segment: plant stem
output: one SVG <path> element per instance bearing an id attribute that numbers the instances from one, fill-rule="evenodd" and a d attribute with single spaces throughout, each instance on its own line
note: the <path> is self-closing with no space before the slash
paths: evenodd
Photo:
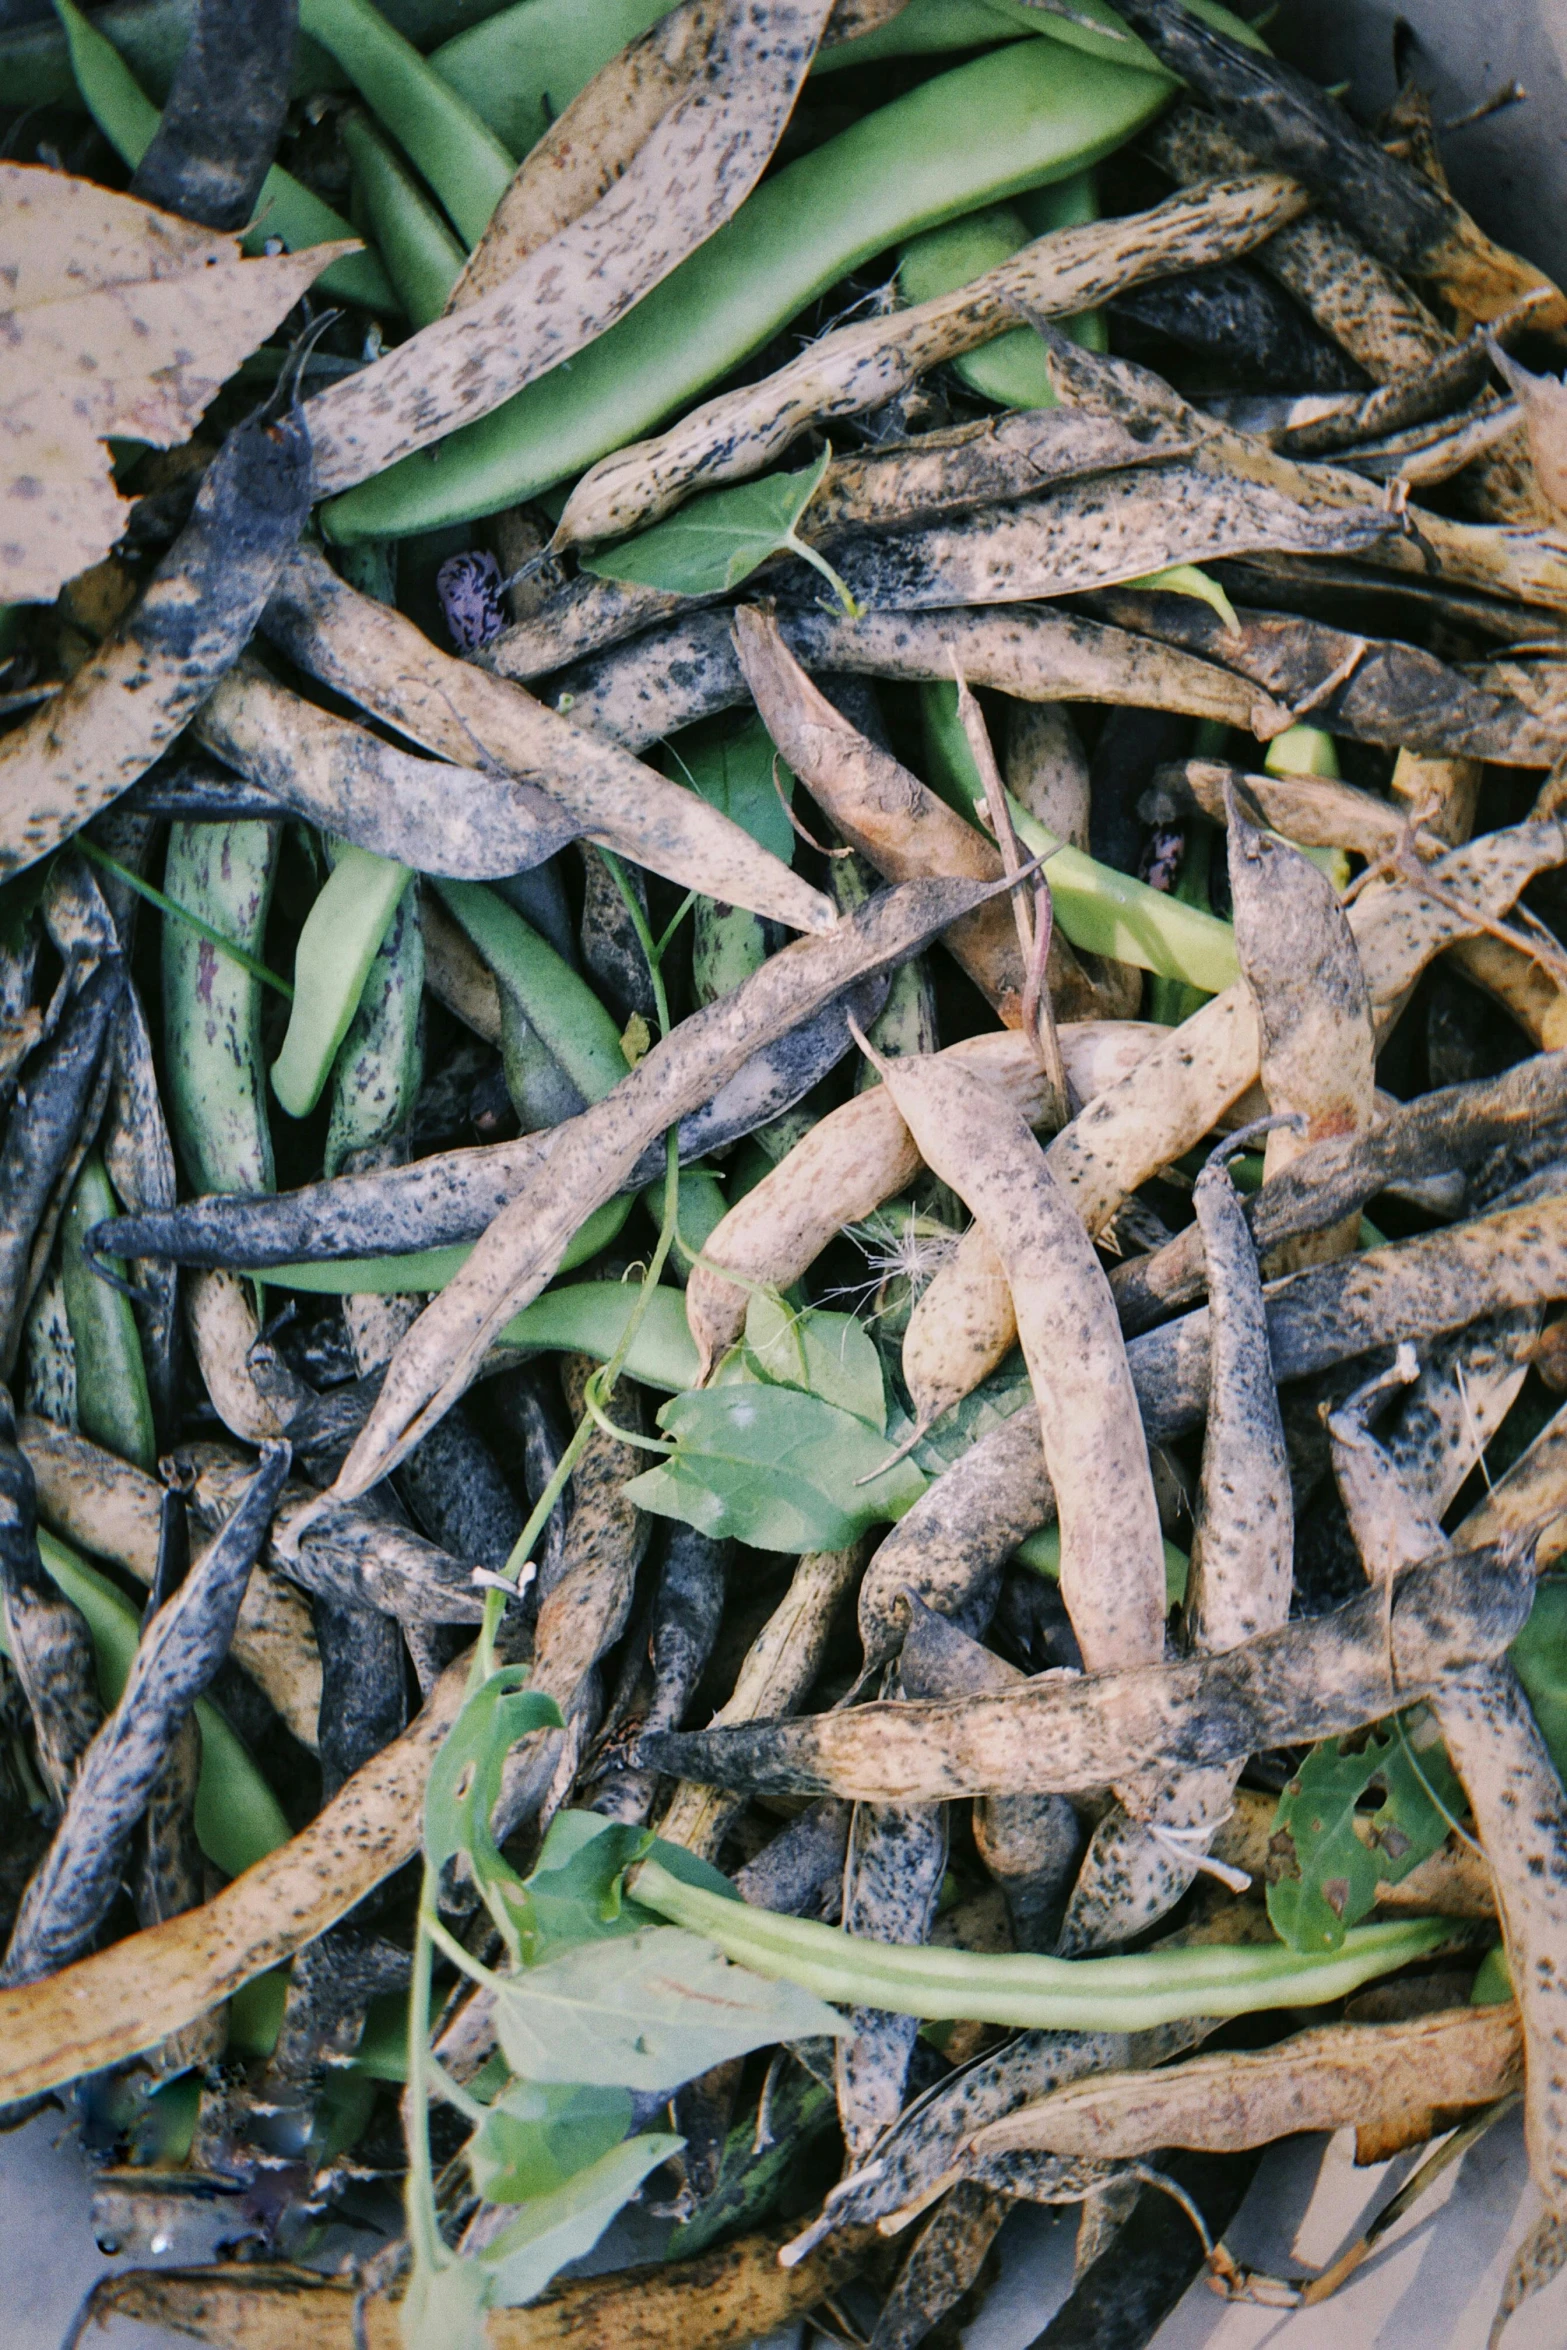
<path id="1" fill-rule="evenodd" d="M 84 834 L 78 833 L 73 843 L 89 860 L 111 874 L 166 915 L 176 919 L 209 942 L 254 977 L 292 1003 L 295 989 L 236 943 L 97 846 Z"/>

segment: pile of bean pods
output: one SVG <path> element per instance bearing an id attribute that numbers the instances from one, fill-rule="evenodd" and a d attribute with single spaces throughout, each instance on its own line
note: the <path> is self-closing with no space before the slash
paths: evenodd
<path id="1" fill-rule="evenodd" d="M 1076 2207 L 1076 2277 L 1033 2350 L 1141 2350 L 1191 2285 L 1288 2310 L 1341 2289 L 1487 2130 L 1522 2131 L 1532 2183 L 1491 2335 L 1567 2264 L 1567 1290 L 1567 390 L 1567 297 L 1453 200 L 1407 26 L 1393 108 L 1365 124 L 1211 0 L 113 0 L 0 32 L 0 220 L 63 171 L 129 236 L 210 234 L 212 258 L 331 246 L 313 286 L 172 449 L 111 442 L 124 536 L 53 603 L 0 607 L 0 2119 L 79 2133 L 105 2271 L 71 2338 L 118 2315 L 234 2350 L 953 2344 L 996 2278 L 1014 2205 Z M 1326 2269 L 1260 2272 L 1224 2242 L 1270 2144 L 1337 2129 L 1403 2179 Z"/>

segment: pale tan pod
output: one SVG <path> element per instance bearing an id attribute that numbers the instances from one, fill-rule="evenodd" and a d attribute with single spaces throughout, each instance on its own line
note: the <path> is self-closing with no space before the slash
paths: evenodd
<path id="1" fill-rule="evenodd" d="M 874 1088 L 824 1116 L 779 1165 L 719 1221 L 687 1283 L 687 1319 L 706 1371 L 740 1336 L 752 1289 L 724 1280 L 719 1268 L 728 1266 L 751 1283 L 784 1287 L 802 1277 L 837 1233 L 907 1187 L 923 1162 L 891 1098 Z M 1167 1032 L 1152 1022 L 1063 1022 L 1058 1032 L 1068 1076 L 1080 1098 L 1090 1099 L 1117 1083 L 1164 1039 Z M 968 1038 L 946 1049 L 953 1060 L 981 1075 L 1034 1124 L 1044 1113 L 1044 1087 L 1030 1044 L 1011 1030 Z"/>
<path id="2" fill-rule="evenodd" d="M 285 1434 L 280 1418 L 252 1380 L 246 1360 L 261 1334 L 248 1287 L 239 1275 L 219 1269 L 188 1271 L 183 1284 L 188 1332 L 206 1392 L 226 1428 L 247 1443 L 258 1445 Z"/>
<path id="3" fill-rule="evenodd" d="M 956 1190 L 989 1232 L 1010 1292 L 1038 1409 L 1046 1464 L 1056 1496 L 1061 1537 L 1061 1587 L 1088 1669 L 1159 1658 L 1163 1651 L 1165 1596 L 1163 1550 L 1145 1437 L 1108 1284 L 1079 1218 L 1061 1192 L 1023 1117 L 1001 1105 L 979 1079 L 935 1056 L 883 1063 L 882 1074 L 931 1169 Z"/>

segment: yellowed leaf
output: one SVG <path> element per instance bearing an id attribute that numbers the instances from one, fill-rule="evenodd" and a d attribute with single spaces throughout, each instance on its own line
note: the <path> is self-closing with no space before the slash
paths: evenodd
<path id="1" fill-rule="evenodd" d="M 237 239 L 198 227 L 130 198 L 42 166 L 0 163 L 0 375 L 0 601 L 47 601 L 66 580 L 103 556 L 123 529 L 125 504 L 113 486 L 104 438 L 112 434 L 167 447 L 186 440 L 222 384 L 279 323 L 325 266 L 354 246 L 343 242 L 261 259 L 243 259 Z"/>

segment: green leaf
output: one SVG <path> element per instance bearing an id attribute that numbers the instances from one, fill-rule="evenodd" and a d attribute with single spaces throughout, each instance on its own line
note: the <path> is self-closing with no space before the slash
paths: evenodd
<path id="1" fill-rule="evenodd" d="M 933 1477 L 951 1466 L 977 1442 L 1012 1417 L 1017 1410 L 1034 1407 L 1033 1391 L 1021 1354 L 1014 1350 L 999 1368 L 951 1409 L 945 1412 L 915 1448 L 912 1458 Z M 912 1428 L 912 1421 L 889 1427 L 889 1434 L 901 1443 Z"/>
<path id="2" fill-rule="evenodd" d="M 864 1421 L 818 1397 L 788 1386 L 729 1385 L 678 1395 L 662 1409 L 659 1426 L 676 1441 L 677 1451 L 623 1489 L 637 1507 L 681 1519 L 716 1537 L 733 1536 L 756 1547 L 796 1553 L 845 1547 L 868 1527 L 901 1516 L 925 1490 L 926 1476 L 910 1459 L 889 1465 L 889 1441 Z"/>
<path id="3" fill-rule="evenodd" d="M 1540 1579 L 1530 1617 L 1509 1652 L 1559 1776 L 1567 1781 L 1567 1577 L 1549 1576 Z"/>
<path id="4" fill-rule="evenodd" d="M 827 448 L 815 464 L 799 473 L 770 475 L 695 498 L 665 520 L 607 550 L 582 560 L 580 568 L 596 575 L 688 595 L 719 594 L 738 585 L 772 555 L 783 550 L 805 553 L 794 536 L 796 525 L 824 480 L 832 455 Z"/>
<path id="5" fill-rule="evenodd" d="M 812 1309 L 797 1311 L 772 1294 L 757 1293 L 749 1304 L 745 1329 L 745 1360 L 761 1381 L 809 1392 L 885 1434 L 887 1403 L 880 1358 L 863 1325 L 855 1316 Z"/>
<path id="6" fill-rule="evenodd" d="M 728 714 L 723 719 L 682 732 L 668 748 L 668 770 L 748 833 L 758 844 L 787 864 L 792 862 L 797 840 L 784 803 L 792 798 L 794 775 L 780 757 L 762 722 L 754 716 L 737 730 Z M 782 799 L 773 782 L 775 762 Z"/>
<path id="7" fill-rule="evenodd" d="M 1392 1720 L 1386 1737 L 1369 1737 L 1360 1751 L 1346 1754 L 1342 1740 L 1324 1741 L 1313 1750 L 1282 1794 L 1271 1841 L 1267 1903 L 1270 1919 L 1285 1942 L 1300 1952 L 1334 1951 L 1342 1946 L 1346 1930 L 1373 1909 L 1379 1882 L 1398 1882 L 1441 1845 L 1463 1804 L 1460 1788 L 1425 1708 Z M 1360 1800 L 1373 1786 L 1381 1786 L 1385 1800 L 1372 1818 L 1371 1842 L 1361 1842 L 1354 1825 Z"/>
<path id="8" fill-rule="evenodd" d="M 517 2082 L 493 2102 L 465 2152 L 476 2190 L 486 2201 L 522 2203 L 549 2196 L 623 2142 L 631 2126 L 634 2105 L 629 2092 L 620 2087 L 580 2084 L 558 2085 Z"/>
<path id="9" fill-rule="evenodd" d="M 590 2251 L 606 2227 L 651 2171 L 685 2144 L 679 2136 L 651 2133 L 625 2140 L 550 2193 L 525 2202 L 518 2218 L 486 2247 L 474 2264 L 489 2281 L 489 2306 L 515 2306 L 537 2297 L 564 2264 Z"/>
<path id="10" fill-rule="evenodd" d="M 793 1984 L 773 1982 L 725 1960 L 710 1943 L 679 1928 L 652 1925 L 625 1939 L 586 1944 L 509 1980 L 496 1995 L 496 2027 L 507 2061 L 521 2078 L 546 2082 L 589 2082 L 660 2093 L 752 2048 L 846 2029 L 837 2012 Z"/>
<path id="11" fill-rule="evenodd" d="M 505 1665 L 467 1699 L 434 1761 L 426 1794 L 423 1837 L 429 1866 L 437 1874 L 457 1855 L 465 1856 L 479 1891 L 516 1955 L 517 1933 L 510 1906 L 522 1889 L 521 1880 L 501 1855 L 492 1835 L 491 1819 L 507 1754 L 520 1738 L 543 1728 L 563 1726 L 555 1700 L 526 1688 L 527 1666 Z"/>

